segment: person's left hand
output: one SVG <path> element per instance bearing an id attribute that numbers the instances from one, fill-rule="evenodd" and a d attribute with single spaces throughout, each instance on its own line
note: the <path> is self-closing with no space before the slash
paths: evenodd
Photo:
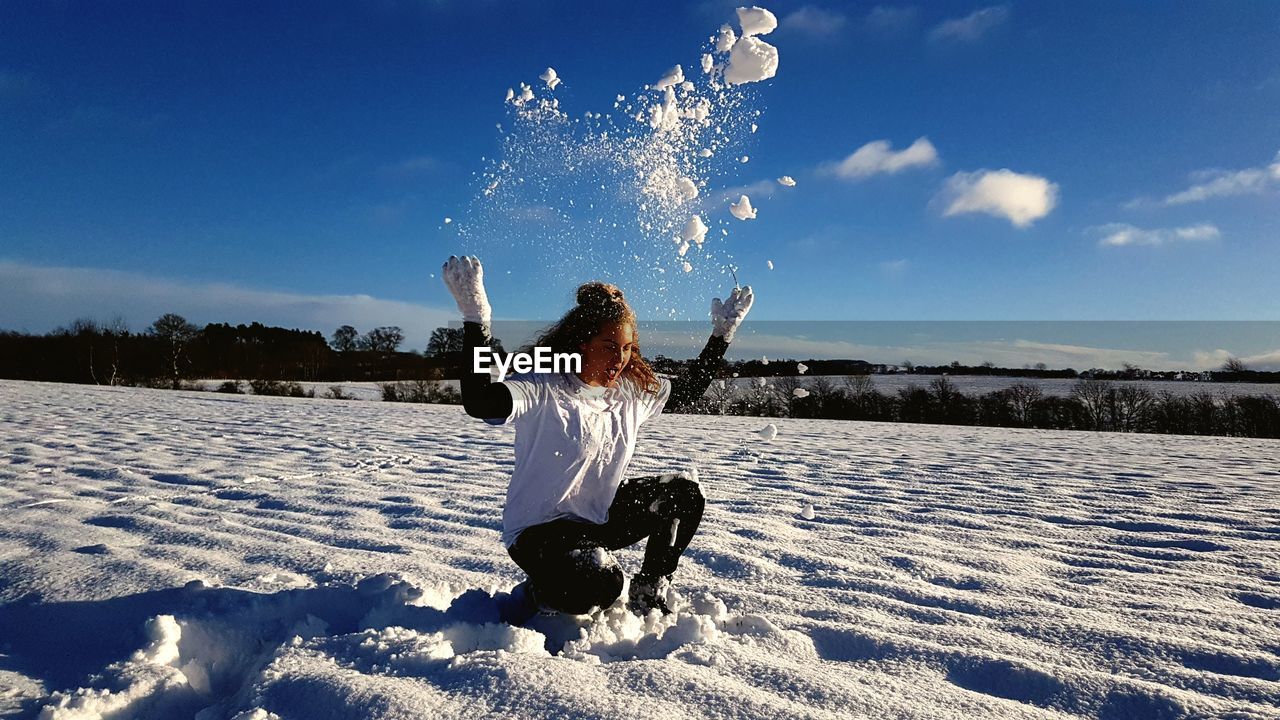
<path id="1" fill-rule="evenodd" d="M 713 298 L 711 306 L 711 313 L 713 325 L 713 335 L 722 337 L 726 342 L 732 342 L 735 333 L 749 311 L 754 301 L 752 289 L 749 285 L 739 288 L 735 287 L 731 292 L 728 298 L 722 302 L 720 298 Z"/>

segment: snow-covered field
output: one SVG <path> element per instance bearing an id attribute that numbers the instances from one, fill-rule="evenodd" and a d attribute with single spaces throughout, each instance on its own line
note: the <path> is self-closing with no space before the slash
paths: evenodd
<path id="1" fill-rule="evenodd" d="M 1280 385 L 1259 383 L 1223 383 L 1188 381 L 1136 381 L 1112 381 L 1117 388 L 1129 385 L 1143 386 L 1155 393 L 1167 392 L 1182 397 L 1198 393 L 1208 393 L 1216 397 L 1230 397 L 1244 395 L 1280 395 Z M 1040 379 L 1034 378 L 967 376 L 948 376 L 948 380 L 959 390 L 969 395 L 976 396 L 1007 388 L 1018 383 L 1038 385 L 1046 396 L 1069 397 L 1077 379 Z M 314 392 L 317 398 L 322 398 L 335 386 L 355 400 L 381 401 L 381 382 L 301 382 L 303 388 Z M 928 388 L 931 382 L 941 376 L 927 375 L 886 375 L 870 375 L 875 388 L 884 394 L 892 394 L 913 384 L 922 388 Z M 747 389 L 759 378 L 738 378 L 731 381 L 737 389 Z M 825 376 L 837 389 L 843 386 L 845 376 Z M 198 382 L 210 390 L 217 388 L 222 380 L 203 380 Z M 809 385 L 817 376 L 803 375 L 799 377 L 801 385 Z M 456 380 L 439 381 L 441 386 L 459 387 Z M 768 378 L 769 383 L 776 382 L 779 378 Z M 245 392 L 251 392 L 246 381 Z"/>
<path id="2" fill-rule="evenodd" d="M 1199 393 L 1207 393 L 1216 397 L 1231 397 L 1245 395 L 1280 395 L 1280 384 L 1184 381 L 1116 380 L 1111 382 L 1117 388 L 1128 386 L 1144 387 L 1156 394 L 1167 392 L 1179 398 Z M 1001 390 L 1020 383 L 1038 386 L 1046 396 L 1069 397 L 1079 379 L 1055 378 L 1026 378 L 1003 376 L 954 375 L 945 377 L 960 391 L 973 397 Z M 891 395 L 911 385 L 926 389 L 941 375 L 891 374 L 876 374 L 868 376 L 877 391 Z M 733 381 L 735 388 L 746 389 L 759 378 L 738 378 Z M 824 376 L 836 388 L 843 387 L 846 376 Z M 812 383 L 817 376 L 807 375 L 799 376 L 802 386 Z M 325 388 L 319 388 L 317 394 L 322 394 Z"/>
<path id="3" fill-rule="evenodd" d="M 1280 718 L 1280 442 L 1260 440 L 1081 433 L 780 419 L 772 442 L 757 436 L 761 419 L 664 415 L 647 427 L 633 475 L 698 466 L 709 501 L 703 528 L 677 576 L 681 613 L 644 622 L 615 607 L 594 618 L 538 617 L 526 629 L 493 624 L 493 598 L 521 578 L 499 543 L 500 510 L 511 459 L 511 430 L 469 420 L 458 407 L 307 400 L 0 381 L 0 716 L 64 718 L 426 718 L 461 717 Z M 620 553 L 633 570 L 640 553 Z"/>

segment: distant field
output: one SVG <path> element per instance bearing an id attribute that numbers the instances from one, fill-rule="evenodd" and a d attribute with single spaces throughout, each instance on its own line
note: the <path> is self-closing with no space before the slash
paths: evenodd
<path id="1" fill-rule="evenodd" d="M 1267 395 L 1280 395 L 1280 384 L 1258 383 L 1234 383 L 1155 381 L 1114 381 L 1117 386 L 1142 385 L 1157 393 L 1168 392 L 1178 396 L 1207 392 L 1216 396 Z M 1006 388 L 1016 383 L 1029 383 L 1039 385 L 1047 396 L 1068 397 L 1077 379 L 1042 379 L 995 376 L 946 376 L 960 391 L 970 395 L 980 395 Z M 381 401 L 380 382 L 301 382 L 304 389 L 314 390 L 317 397 L 321 397 L 335 385 L 356 400 Z M 892 394 L 912 384 L 927 388 L 932 381 L 943 376 L 931 375 L 871 375 L 874 385 L 881 393 Z M 737 378 L 730 381 L 738 388 L 746 388 L 758 378 Z M 207 389 L 215 389 L 223 380 L 200 380 Z M 845 376 L 825 376 L 838 387 L 843 386 Z M 457 380 L 440 381 L 443 386 L 458 387 Z M 800 377 L 807 385 L 815 376 L 805 375 Z M 769 382 L 775 382 L 780 378 L 769 378 Z"/>
<path id="2" fill-rule="evenodd" d="M 1181 396 L 1202 392 L 1226 396 L 1280 394 L 1280 384 L 1154 381 L 1140 380 L 1136 381 L 1114 381 L 1117 387 L 1127 385 L 1142 385 L 1157 393 L 1165 391 Z M 1028 383 L 1040 386 L 1046 395 L 1063 397 L 1070 396 L 1071 388 L 1079 381 L 1075 379 L 1043 379 L 996 376 L 945 376 L 962 392 L 971 395 L 980 395 L 1006 388 L 1017 383 Z M 870 375 L 875 386 L 882 393 L 891 394 L 912 384 L 927 388 L 940 375 Z M 739 378 L 734 380 L 735 387 L 744 387 L 757 380 L 753 378 Z M 825 376 L 838 386 L 842 386 L 845 376 Z M 812 381 L 812 376 L 801 376 L 804 381 Z"/>

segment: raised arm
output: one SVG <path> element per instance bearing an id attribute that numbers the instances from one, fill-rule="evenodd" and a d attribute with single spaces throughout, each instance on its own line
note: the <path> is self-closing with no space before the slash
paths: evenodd
<path id="1" fill-rule="evenodd" d="M 442 276 L 457 304 L 463 319 L 463 364 L 460 383 L 464 409 L 470 416 L 483 419 L 507 419 L 513 407 L 511 393 L 504 385 L 492 383 L 488 372 L 472 373 L 475 347 L 489 347 L 490 340 L 491 310 L 483 284 L 483 269 L 478 258 L 450 256 L 442 268 Z"/>
<path id="2" fill-rule="evenodd" d="M 751 286 L 733 289 L 725 302 L 716 297 L 712 302 L 711 313 L 713 324 L 713 332 L 706 345 L 697 358 L 687 365 L 673 381 L 671 394 L 664 411 L 678 411 L 691 405 L 701 398 L 712 381 L 735 334 L 754 302 Z"/>

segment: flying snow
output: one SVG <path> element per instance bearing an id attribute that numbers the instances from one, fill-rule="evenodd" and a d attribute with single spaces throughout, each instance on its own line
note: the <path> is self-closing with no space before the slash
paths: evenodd
<path id="1" fill-rule="evenodd" d="M 753 208 L 747 195 L 742 195 L 738 202 L 730 205 L 730 213 L 740 220 L 748 220 L 757 218 L 757 209 Z"/>

